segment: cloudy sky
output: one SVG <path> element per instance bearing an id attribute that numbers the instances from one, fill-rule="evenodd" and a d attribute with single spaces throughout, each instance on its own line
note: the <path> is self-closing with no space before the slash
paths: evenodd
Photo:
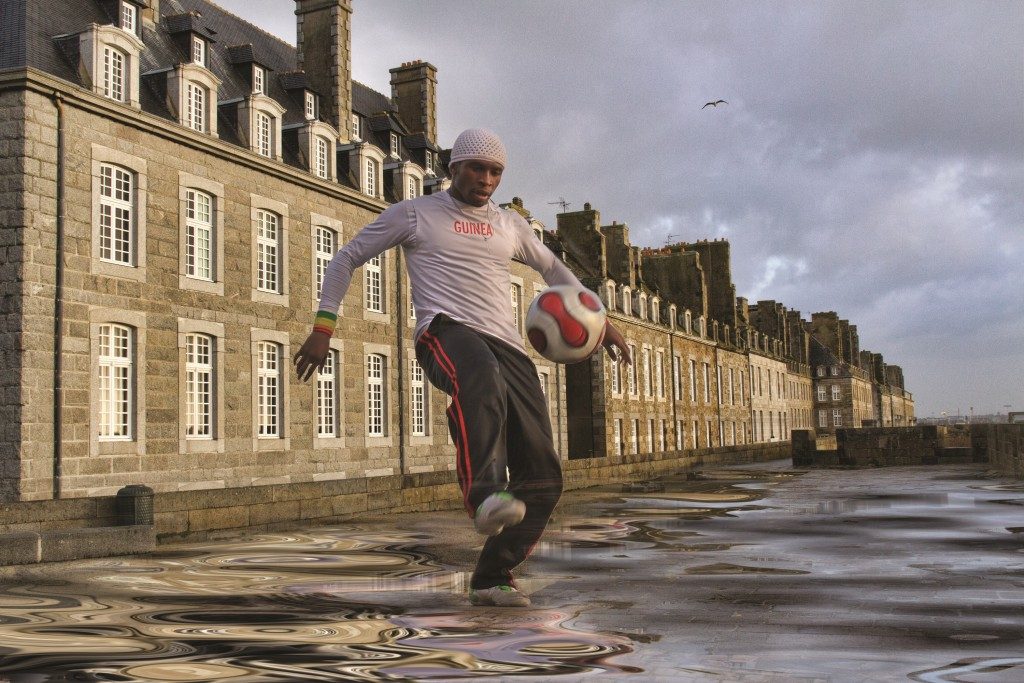
<path id="1" fill-rule="evenodd" d="M 353 0 L 353 71 L 355 79 L 383 93 L 390 93 L 388 68 L 421 58 L 438 67 L 440 143 L 448 147 L 464 127 L 488 126 L 504 138 L 511 158 L 497 200 L 520 196 L 536 217 L 553 229 L 560 197 L 576 211 L 589 201 L 609 222 L 626 222 L 634 245 L 659 246 L 669 241 L 726 238 L 731 242 L 733 277 L 740 297 L 775 300 L 804 313 L 833 309 L 857 326 L 862 346 L 903 367 L 920 416 L 1024 409 L 1024 8 L 1015 0 L 1000 2 L 747 2 L 484 0 Z M 294 5 L 286 0 L 220 0 L 220 5 L 295 44 Z M 701 109 L 704 102 L 720 99 L 729 104 Z"/>

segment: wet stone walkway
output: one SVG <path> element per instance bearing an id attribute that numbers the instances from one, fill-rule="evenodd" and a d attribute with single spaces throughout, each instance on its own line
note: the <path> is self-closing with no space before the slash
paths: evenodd
<path id="1" fill-rule="evenodd" d="M 491 680 L 780 681 L 1024 681 L 1024 483 L 991 476 L 978 466 L 801 472 L 782 463 L 706 471 L 629 486 L 608 486 L 566 494 L 546 535 L 518 579 L 535 606 L 504 610 L 467 605 L 466 577 L 481 543 L 462 514 L 454 511 L 356 520 L 342 526 L 262 535 L 230 542 L 169 546 L 149 555 L 0 570 L 0 681 L 332 681 Z"/>

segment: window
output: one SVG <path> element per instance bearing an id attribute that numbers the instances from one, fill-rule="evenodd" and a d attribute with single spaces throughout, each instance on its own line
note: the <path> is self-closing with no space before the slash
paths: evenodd
<path id="1" fill-rule="evenodd" d="M 208 440 L 213 438 L 214 362 L 214 340 L 208 334 L 186 334 L 185 382 L 186 402 L 186 439 L 204 439 Z"/>
<path id="2" fill-rule="evenodd" d="M 337 234 L 334 230 L 326 227 L 320 226 L 316 228 L 315 239 L 315 251 L 314 260 L 316 291 L 315 297 L 318 302 L 321 297 L 323 281 L 328 264 L 335 254 Z"/>
<path id="3" fill-rule="evenodd" d="M 358 114 L 353 113 L 351 117 L 352 137 L 357 140 L 361 138 L 361 131 L 360 118 Z"/>
<path id="4" fill-rule="evenodd" d="M 692 333 L 692 315 L 690 311 L 686 311 L 684 316 L 685 324 L 685 333 Z"/>
<path id="5" fill-rule="evenodd" d="M 611 383 L 611 390 L 612 394 L 621 394 L 621 363 L 615 359 L 609 358 Z"/>
<path id="6" fill-rule="evenodd" d="M 639 297 L 639 318 L 646 320 L 647 318 L 647 300 L 646 295 L 641 293 Z"/>
<path id="7" fill-rule="evenodd" d="M 827 401 L 827 390 L 825 385 L 818 384 L 817 389 L 817 401 Z"/>
<path id="8" fill-rule="evenodd" d="M 823 366 L 818 366 L 816 370 L 816 373 L 818 377 L 824 377 L 826 373 L 826 368 Z"/>
<path id="9" fill-rule="evenodd" d="M 98 379 L 99 395 L 99 439 L 106 441 L 124 441 L 132 439 L 133 423 L 132 419 L 134 400 L 133 392 L 134 380 L 134 366 L 133 331 L 130 327 L 114 324 L 106 324 L 99 327 Z"/>
<path id="10" fill-rule="evenodd" d="M 270 341 L 258 341 L 257 346 L 257 438 L 278 438 L 281 434 L 281 405 L 282 401 L 281 380 L 281 345 Z"/>
<path id="11" fill-rule="evenodd" d="M 364 297 L 366 310 L 377 313 L 384 313 L 383 296 L 382 255 L 377 255 L 365 263 L 364 270 Z"/>
<path id="12" fill-rule="evenodd" d="M 702 364 L 703 370 L 703 397 L 705 403 L 710 403 L 710 364 L 706 362 Z"/>
<path id="13" fill-rule="evenodd" d="M 681 400 L 681 359 L 677 356 L 673 356 L 672 361 L 672 372 L 673 400 Z"/>
<path id="14" fill-rule="evenodd" d="M 411 432 L 412 436 L 426 436 L 428 420 L 428 403 L 427 386 L 425 382 L 423 368 L 413 357 L 410 361 L 411 369 L 410 380 L 411 384 L 410 399 L 411 406 L 410 410 Z"/>
<path id="15" fill-rule="evenodd" d="M 613 423 L 613 447 L 616 454 L 621 456 L 623 453 L 622 428 L 622 419 L 615 419 Z"/>
<path id="16" fill-rule="evenodd" d="M 730 367 L 729 370 L 729 402 L 731 405 L 735 405 L 735 395 L 734 391 L 735 387 L 735 381 L 734 368 Z"/>
<path id="17" fill-rule="evenodd" d="M 421 183 L 419 179 L 413 176 L 408 177 L 407 198 L 410 199 L 414 199 L 422 194 L 421 187 Z"/>
<path id="18" fill-rule="evenodd" d="M 280 293 L 281 271 L 279 218 L 276 214 L 259 208 L 256 212 L 257 244 L 257 289 L 265 292 Z"/>
<path id="19" fill-rule="evenodd" d="M 521 294 L 522 286 L 516 283 L 510 283 L 510 300 L 514 323 L 517 331 L 522 332 L 521 299 Z"/>
<path id="20" fill-rule="evenodd" d="M 134 265 L 134 206 L 133 195 L 134 175 L 125 168 L 103 163 L 100 167 L 100 212 L 99 216 L 100 238 L 100 258 L 105 261 L 125 265 Z"/>
<path id="21" fill-rule="evenodd" d="M 272 153 L 273 147 L 273 118 L 262 112 L 255 112 L 255 151 L 262 156 L 270 158 L 274 155 Z"/>
<path id="22" fill-rule="evenodd" d="M 628 345 L 630 356 L 634 361 L 629 365 L 628 382 L 628 386 L 629 394 L 636 397 L 638 390 L 636 354 L 635 345 L 630 344 Z"/>
<path id="23" fill-rule="evenodd" d="M 664 361 L 664 351 L 658 350 L 655 357 L 655 387 L 656 395 L 660 398 L 665 398 L 665 392 L 663 379 Z"/>
<path id="24" fill-rule="evenodd" d="M 378 170 L 379 166 L 377 160 L 366 158 L 365 170 L 364 189 L 366 194 L 373 197 L 377 197 L 378 177 Z"/>
<path id="25" fill-rule="evenodd" d="M 545 406 L 550 408 L 549 393 L 549 373 L 545 370 L 538 370 L 538 376 L 541 392 L 544 398 Z"/>
<path id="26" fill-rule="evenodd" d="M 660 303 L 657 299 L 651 302 L 652 314 L 652 321 L 655 323 L 660 323 Z"/>
<path id="27" fill-rule="evenodd" d="M 692 430 L 693 448 L 699 448 L 699 436 L 698 421 L 693 419 L 692 424 Z"/>
<path id="28" fill-rule="evenodd" d="M 103 96 L 121 102 L 125 102 L 125 76 L 127 57 L 123 52 L 111 47 L 104 47 L 103 82 Z"/>
<path id="29" fill-rule="evenodd" d="M 639 419 L 633 419 L 632 424 L 632 449 L 634 454 L 638 454 L 639 452 L 640 429 L 639 424 Z"/>
<path id="30" fill-rule="evenodd" d="M 697 400 L 697 367 L 695 359 L 689 359 L 690 381 L 690 399 L 694 404 Z"/>
<path id="31" fill-rule="evenodd" d="M 677 420 L 676 425 L 675 444 L 676 450 L 682 450 L 685 437 L 684 433 L 683 420 Z"/>
<path id="32" fill-rule="evenodd" d="M 399 156 L 399 136 L 395 133 L 390 133 L 390 154 L 395 157 Z"/>
<path id="33" fill-rule="evenodd" d="M 367 414 L 366 435 L 372 437 L 381 437 L 386 435 L 385 426 L 385 392 L 386 358 L 381 354 L 368 354 L 366 368 L 366 406 Z"/>
<path id="34" fill-rule="evenodd" d="M 206 60 L 206 42 L 199 37 L 193 36 L 192 39 L 192 61 L 197 64 L 205 66 Z"/>
<path id="35" fill-rule="evenodd" d="M 827 415 L 827 411 L 823 409 L 818 411 L 818 417 L 819 427 L 824 428 L 828 428 Z"/>
<path id="36" fill-rule="evenodd" d="M 136 33 L 137 29 L 137 8 L 133 5 L 127 2 L 122 2 L 122 18 L 121 27 L 126 31 L 132 33 Z"/>
<path id="37" fill-rule="evenodd" d="M 340 393 L 339 372 L 339 352 L 335 349 L 330 349 L 325 359 L 324 366 L 317 375 L 316 397 L 317 405 L 317 437 L 322 438 L 335 438 L 339 436 L 339 397 Z"/>
<path id="38" fill-rule="evenodd" d="M 632 308 L 631 293 L 629 287 L 623 287 L 621 292 L 622 304 L 621 309 L 625 315 L 631 315 Z"/>
<path id="39" fill-rule="evenodd" d="M 745 406 L 745 373 L 741 370 L 739 373 L 740 404 Z"/>
<path id="40" fill-rule="evenodd" d="M 831 397 L 833 401 L 837 401 L 841 400 L 842 394 L 841 390 L 841 386 L 837 384 L 831 385 Z"/>
<path id="41" fill-rule="evenodd" d="M 425 167 L 428 172 L 432 172 L 433 168 L 433 153 L 429 150 L 425 150 Z"/>
<path id="42" fill-rule="evenodd" d="M 710 419 L 705 422 L 706 430 L 706 446 L 710 448 L 713 444 L 712 439 L 712 422 Z"/>
<path id="43" fill-rule="evenodd" d="M 325 138 L 317 136 L 315 139 L 315 146 L 314 171 L 317 176 L 324 179 L 330 179 L 329 151 L 330 143 Z"/>
<path id="44" fill-rule="evenodd" d="M 305 106 L 305 116 L 307 120 L 312 120 L 316 118 L 316 98 L 314 94 L 307 91 L 304 98 Z"/>
<path id="45" fill-rule="evenodd" d="M 188 127 L 200 132 L 206 132 L 206 89 L 195 83 L 190 82 L 186 84 L 186 110 L 185 122 Z"/>
<path id="46" fill-rule="evenodd" d="M 262 67 L 255 65 L 253 67 L 253 93 L 266 94 L 265 69 Z"/>
<path id="47" fill-rule="evenodd" d="M 737 445 L 737 428 L 736 423 L 734 420 L 731 424 L 731 445 Z"/>
<path id="48" fill-rule="evenodd" d="M 838 376 L 839 374 L 839 367 L 837 366 L 831 366 L 831 375 L 834 376 Z"/>
<path id="49" fill-rule="evenodd" d="M 659 436 L 659 451 L 663 452 L 666 450 L 667 434 L 667 429 L 666 422 L 663 418 L 660 422 L 661 429 Z"/>
<path id="50" fill-rule="evenodd" d="M 646 397 L 652 397 L 652 368 L 651 364 L 650 351 L 648 348 L 644 347 L 641 352 L 642 356 L 643 388 L 643 395 Z"/>
<path id="51" fill-rule="evenodd" d="M 654 452 L 654 419 L 649 419 L 647 422 L 647 446 L 650 452 Z"/>
<path id="52" fill-rule="evenodd" d="M 608 311 L 615 311 L 615 289 L 614 284 L 608 283 L 606 286 L 606 306 Z"/>
<path id="53" fill-rule="evenodd" d="M 718 405 L 722 405 L 724 401 L 723 402 L 722 379 L 722 365 L 716 365 L 716 378 L 717 400 Z"/>
<path id="54" fill-rule="evenodd" d="M 214 235 L 213 210 L 214 204 L 211 195 L 197 190 L 189 189 L 186 193 L 185 273 L 187 277 L 213 282 L 215 272 L 213 256 Z"/>
<path id="55" fill-rule="evenodd" d="M 833 419 L 833 426 L 837 427 L 841 427 L 843 425 L 842 412 L 840 409 L 835 409 L 832 411 Z"/>

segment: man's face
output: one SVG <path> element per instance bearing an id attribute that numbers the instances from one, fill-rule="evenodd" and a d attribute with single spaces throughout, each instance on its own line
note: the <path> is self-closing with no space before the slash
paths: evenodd
<path id="1" fill-rule="evenodd" d="M 493 162 L 480 160 L 466 160 L 453 165 L 454 175 L 451 188 L 456 198 L 465 203 L 479 207 L 486 205 L 491 196 L 496 190 L 501 180 L 503 167 Z"/>

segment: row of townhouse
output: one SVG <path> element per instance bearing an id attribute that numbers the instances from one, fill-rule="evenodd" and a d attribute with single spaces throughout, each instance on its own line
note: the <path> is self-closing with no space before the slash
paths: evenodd
<path id="1" fill-rule="evenodd" d="M 350 0 L 297 0 L 298 46 L 289 46 L 204 0 L 94 0 L 78 3 L 52 1 L 3 5 L 0 62 L 0 114 L 14 126 L 0 141 L 2 235 L 8 273 L 2 284 L 3 384 L 0 500 L 107 495 L 139 481 L 162 491 L 306 482 L 454 469 L 454 451 L 447 427 L 447 398 L 426 383 L 412 348 L 415 319 L 400 250 L 391 250 L 361 267 L 344 301 L 327 366 L 308 386 L 297 383 L 289 361 L 309 330 L 326 264 L 337 248 L 393 201 L 446 189 L 445 152 L 436 142 L 436 68 L 420 61 L 392 69 L 390 98 L 350 79 Z M 604 301 L 635 352 L 632 367 L 613 364 L 603 355 L 573 366 L 554 365 L 533 353 L 562 457 L 576 458 L 787 440 L 792 429 L 813 427 L 813 388 L 806 343 L 759 325 L 729 282 L 727 245 L 700 243 L 661 258 L 644 259 L 623 225 L 602 226 L 594 210 L 560 214 L 555 232 L 532 219 L 520 199 L 506 205 L 530 219 L 536 231 Z M 515 263 L 509 293 L 520 330 L 528 303 L 545 285 L 529 267 Z M 909 412 L 887 388 L 889 416 Z"/>

